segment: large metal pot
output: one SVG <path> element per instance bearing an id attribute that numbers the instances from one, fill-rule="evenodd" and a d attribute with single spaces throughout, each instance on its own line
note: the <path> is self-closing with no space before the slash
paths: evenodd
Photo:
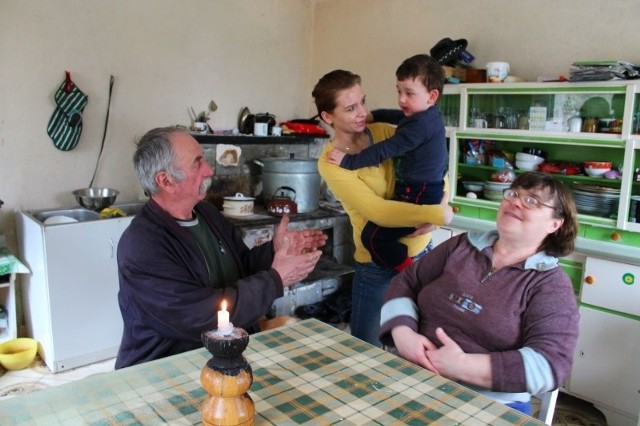
<path id="1" fill-rule="evenodd" d="M 266 158 L 255 162 L 263 167 L 262 174 L 263 194 L 266 201 L 274 196 L 277 190 L 282 187 L 292 187 L 296 194 L 297 213 L 309 212 L 318 209 L 321 181 L 320 176 L 318 172 L 316 159 L 296 159 L 292 153 L 289 158 Z"/>

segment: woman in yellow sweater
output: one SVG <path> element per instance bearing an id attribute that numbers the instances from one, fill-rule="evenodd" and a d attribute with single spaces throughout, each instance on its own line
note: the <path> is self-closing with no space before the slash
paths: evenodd
<path id="1" fill-rule="evenodd" d="M 366 119 L 368 111 L 365 102 L 365 95 L 360 83 L 360 77 L 348 71 L 336 70 L 327 74 L 320 79 L 312 92 L 319 115 L 334 131 L 334 135 L 321 154 L 318 163 L 319 171 L 331 191 L 341 203 L 349 216 L 353 230 L 356 266 L 352 286 L 352 308 L 350 328 L 353 335 L 377 346 L 381 345 L 378 338 L 382 301 L 391 279 L 397 272 L 392 268 L 385 268 L 374 263 L 361 241 L 361 232 L 368 220 L 385 227 L 416 227 L 416 233 L 401 240 L 408 248 L 409 256 L 416 257 L 427 251 L 432 237 L 428 232 L 435 225 L 442 225 L 450 222 L 454 214 L 444 195 L 440 205 L 418 205 L 389 200 L 393 196 L 394 182 L 393 160 L 389 159 L 377 167 L 369 167 L 351 171 L 329 163 L 326 155 L 332 148 L 354 155 L 374 143 L 381 142 L 394 134 L 396 127 L 381 123 L 367 124 Z"/>

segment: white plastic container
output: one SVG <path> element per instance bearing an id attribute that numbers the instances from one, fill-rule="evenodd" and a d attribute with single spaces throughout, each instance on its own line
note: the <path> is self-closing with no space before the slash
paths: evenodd
<path id="1" fill-rule="evenodd" d="M 486 64 L 486 68 L 487 82 L 494 83 L 499 83 L 504 82 L 508 75 L 510 70 L 508 62 L 490 62 Z"/>

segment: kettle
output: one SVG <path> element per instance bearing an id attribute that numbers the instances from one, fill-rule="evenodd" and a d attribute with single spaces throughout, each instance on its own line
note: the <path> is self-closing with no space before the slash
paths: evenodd
<path id="1" fill-rule="evenodd" d="M 239 129 L 240 133 L 245 134 L 252 134 L 254 130 L 254 123 L 268 123 L 268 134 L 271 134 L 271 130 L 276 123 L 276 118 L 273 114 L 265 113 L 258 113 L 256 114 L 249 114 L 246 118 L 242 123 L 242 128 Z"/>
<path id="2" fill-rule="evenodd" d="M 294 215 L 298 213 L 296 201 L 295 203 L 296 192 L 293 188 L 286 186 L 280 186 L 275 192 L 272 198 L 267 201 L 266 206 L 267 214 L 269 215 L 278 217 L 289 214 Z M 287 191 L 291 194 L 293 194 L 293 199 L 289 196 L 285 195 L 284 191 Z M 279 195 L 276 193 L 281 190 L 282 190 Z"/>

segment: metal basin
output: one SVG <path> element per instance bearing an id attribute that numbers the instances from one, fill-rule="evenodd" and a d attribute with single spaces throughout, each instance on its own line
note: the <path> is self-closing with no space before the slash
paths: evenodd
<path id="1" fill-rule="evenodd" d="M 60 224 L 66 222 L 61 218 L 69 218 L 74 221 L 81 222 L 96 220 L 100 219 L 99 213 L 82 208 L 71 208 L 65 209 L 43 211 L 31 213 L 33 217 L 44 224 Z M 71 220 L 65 223 L 73 222 Z M 49 223 L 47 223 L 47 219 L 49 219 Z"/>
<path id="2" fill-rule="evenodd" d="M 51 210 L 44 210 L 28 213 L 36 220 L 47 226 L 54 225 L 77 222 L 83 222 L 99 220 L 110 220 L 108 219 L 101 219 L 99 213 L 88 209 L 79 208 L 67 208 Z M 117 204 L 110 207 L 121 209 L 125 216 L 133 216 L 141 210 L 145 203 L 143 202 L 130 203 Z"/>

